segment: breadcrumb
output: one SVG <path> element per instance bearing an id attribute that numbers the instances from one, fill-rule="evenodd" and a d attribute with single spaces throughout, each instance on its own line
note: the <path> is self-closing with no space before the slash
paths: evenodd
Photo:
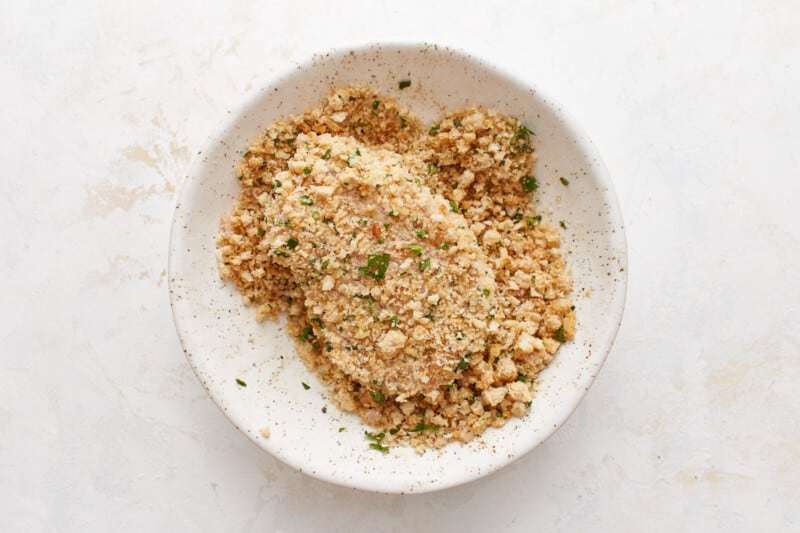
<path id="1" fill-rule="evenodd" d="M 396 443 L 422 449 L 442 446 L 453 440 L 468 442 L 489 427 L 501 427 L 510 416 L 525 416 L 534 397 L 536 375 L 549 364 L 561 343 L 575 337 L 575 310 L 567 299 L 572 287 L 561 255 L 559 231 L 536 213 L 530 199 L 538 184 L 531 171 L 535 161 L 534 133 L 514 119 L 496 111 L 472 107 L 446 114 L 427 128 L 408 110 L 360 83 L 333 90 L 320 106 L 275 123 L 249 145 L 236 172 L 243 189 L 230 214 L 222 219 L 217 251 L 221 277 L 235 282 L 246 305 L 254 306 L 259 321 L 287 313 L 290 333 L 297 339 L 298 354 L 332 391 L 333 401 L 344 411 L 357 413 L 366 423 L 387 434 L 381 444 Z"/>

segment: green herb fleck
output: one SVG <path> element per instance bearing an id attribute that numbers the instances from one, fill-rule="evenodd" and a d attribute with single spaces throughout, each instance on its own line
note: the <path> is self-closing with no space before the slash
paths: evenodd
<path id="1" fill-rule="evenodd" d="M 358 268 L 359 273 L 369 276 L 378 281 L 384 278 L 386 272 L 390 261 L 390 257 L 389 254 L 369 254 L 368 259 L 367 266 Z"/>
<path id="2" fill-rule="evenodd" d="M 533 150 L 530 144 L 530 135 L 535 133 L 520 123 L 512 136 L 509 144 L 518 151 L 525 152 L 532 152 Z"/>
<path id="3" fill-rule="evenodd" d="M 382 445 L 378 443 L 370 443 L 369 447 L 372 449 L 379 451 L 384 454 L 388 453 L 388 452 L 390 448 Z"/>
<path id="4" fill-rule="evenodd" d="M 284 257 L 284 258 L 288 257 L 288 253 L 283 250 L 277 249 L 278 250 L 274 250 L 274 254 L 280 257 Z"/>
<path id="5" fill-rule="evenodd" d="M 257 230 L 259 236 L 262 237 L 264 236 L 266 232 L 263 228 L 259 227 Z"/>
<path id="6" fill-rule="evenodd" d="M 439 171 L 439 169 L 437 165 L 433 164 L 429 164 L 428 167 L 428 175 L 432 175 L 438 173 Z"/>
<path id="7" fill-rule="evenodd" d="M 570 184 L 569 180 L 563 176 L 559 178 L 562 185 L 567 186 Z"/>
<path id="8" fill-rule="evenodd" d="M 374 442 L 381 442 L 385 437 L 385 433 L 373 434 L 367 431 L 363 432 L 369 441 L 370 440 Z"/>
<path id="9" fill-rule="evenodd" d="M 422 247 L 418 245 L 413 245 L 408 247 L 408 251 L 409 249 L 415 257 L 421 255 L 422 251 Z"/>
<path id="10" fill-rule="evenodd" d="M 375 100 L 374 102 L 373 100 L 372 107 L 374 109 L 378 109 L 379 105 L 380 107 L 380 102 L 379 100 Z"/>
<path id="11" fill-rule="evenodd" d="M 306 326 L 302 331 L 296 338 L 303 341 L 304 342 L 308 342 L 309 338 L 313 338 L 314 334 L 313 330 L 310 326 Z"/>
<path id="12" fill-rule="evenodd" d="M 332 344 L 328 341 L 325 341 L 325 348 L 327 352 L 331 352 L 333 347 L 332 348 Z"/>
<path id="13" fill-rule="evenodd" d="M 272 188 L 273 190 L 281 187 L 282 186 L 282 182 L 281 181 L 276 179 L 277 180 L 274 180 Z"/>
<path id="14" fill-rule="evenodd" d="M 322 158 L 323 160 L 327 160 L 330 159 L 331 153 L 331 149 L 329 148 L 323 153 Z"/>
<path id="15" fill-rule="evenodd" d="M 437 135 L 440 127 L 440 125 L 436 125 L 436 126 L 431 127 L 428 133 L 430 136 L 434 136 Z"/>
<path id="16" fill-rule="evenodd" d="M 560 227 L 563 229 L 567 229 L 567 227 L 565 223 L 565 221 L 561 220 L 559 223 Z"/>
<path id="17" fill-rule="evenodd" d="M 409 432 L 420 432 L 428 430 L 434 431 L 438 431 L 440 428 L 440 426 L 433 424 L 426 424 L 424 419 L 418 422 L 415 428 L 409 430 Z"/>
<path id="18" fill-rule="evenodd" d="M 301 384 L 305 390 L 309 390 L 311 387 L 307 384 L 305 382 L 301 382 Z"/>
<path id="19" fill-rule="evenodd" d="M 384 403 L 386 399 L 385 395 L 383 391 L 378 389 L 379 390 L 373 390 L 371 393 L 372 400 L 377 404 L 381 404 Z"/>
<path id="20" fill-rule="evenodd" d="M 424 271 L 430 267 L 430 258 L 425 258 L 424 260 L 420 261 L 418 266 L 420 271 Z"/>
<path id="21" fill-rule="evenodd" d="M 562 325 L 555 333 L 554 337 L 557 341 L 562 343 L 566 342 L 566 339 L 564 329 Z"/>
<path id="22" fill-rule="evenodd" d="M 530 193 L 534 191 L 538 188 L 538 183 L 534 175 L 525 175 L 521 180 L 522 185 L 525 192 Z"/>
<path id="23" fill-rule="evenodd" d="M 303 172 L 307 175 L 311 174 L 312 170 L 311 167 L 304 167 Z"/>
<path id="24" fill-rule="evenodd" d="M 248 385 L 244 381 L 238 378 L 235 379 L 237 380 L 235 380 L 238 385 L 242 387 L 246 387 Z"/>
<path id="25" fill-rule="evenodd" d="M 292 237 L 288 239 L 286 243 L 286 247 L 292 250 L 293 250 L 298 246 L 299 242 L 296 238 Z"/>
<path id="26" fill-rule="evenodd" d="M 392 327 L 397 327 L 400 323 L 400 321 L 398 317 L 396 316 L 392 316 L 389 320 L 390 323 Z"/>
<path id="27" fill-rule="evenodd" d="M 462 125 L 462 121 L 460 118 L 456 118 L 453 122 L 455 127 L 461 127 Z"/>
<path id="28" fill-rule="evenodd" d="M 488 297 L 490 294 L 490 290 L 488 289 L 484 289 L 483 288 L 482 293 L 484 297 Z"/>
<path id="29" fill-rule="evenodd" d="M 344 427 L 339 427 L 338 430 L 339 433 L 343 432 L 347 429 Z"/>
<path id="30" fill-rule="evenodd" d="M 524 374 L 519 374 L 516 379 L 516 381 L 524 383 L 528 382 L 527 381 L 527 376 Z"/>
<path id="31" fill-rule="evenodd" d="M 526 224 L 530 227 L 534 227 L 536 224 L 541 222 L 542 217 L 541 215 L 537 215 L 533 217 L 528 217 L 526 220 Z"/>
<path id="32" fill-rule="evenodd" d="M 411 83 L 411 80 L 402 80 L 400 81 L 399 82 L 399 89 L 401 90 L 410 87 Z"/>
<path id="33" fill-rule="evenodd" d="M 304 194 L 300 196 L 300 204 L 305 206 L 309 206 L 314 204 L 314 202 L 312 198 L 308 195 Z"/>
<path id="34" fill-rule="evenodd" d="M 452 245 L 452 243 L 445 241 L 439 247 L 439 249 L 444 250 L 448 250 Z"/>
<path id="35" fill-rule="evenodd" d="M 416 228 L 418 229 L 415 229 L 415 234 L 420 238 L 425 238 L 427 235 L 424 229 L 420 228 Z"/>
<path id="36" fill-rule="evenodd" d="M 469 356 L 466 356 L 462 357 L 458 364 L 456 368 L 457 371 L 461 370 L 465 370 L 470 367 L 469 366 Z"/>
<path id="37" fill-rule="evenodd" d="M 329 266 L 330 262 L 328 259 L 326 259 L 321 263 L 321 267 L 324 271 Z"/>
<path id="38" fill-rule="evenodd" d="M 459 213 L 459 207 L 457 203 L 458 202 L 452 201 L 454 200 L 449 200 L 450 211 L 455 213 Z"/>

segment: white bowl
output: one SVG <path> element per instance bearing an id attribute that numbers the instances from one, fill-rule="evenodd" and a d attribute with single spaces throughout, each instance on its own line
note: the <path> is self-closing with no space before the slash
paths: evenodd
<path id="1" fill-rule="evenodd" d="M 623 313 L 627 281 L 625 232 L 610 178 L 593 145 L 555 103 L 537 89 L 460 52 L 434 45 L 375 45 L 359 49 L 337 51 L 318 56 L 253 95 L 198 156 L 183 187 L 173 221 L 169 259 L 169 284 L 174 320 L 187 357 L 204 387 L 237 428 L 269 453 L 302 472 L 336 484 L 379 492 L 418 493 L 454 486 L 494 472 L 538 446 L 568 419 L 599 371 L 611 347 Z M 445 110 L 471 104 L 495 108 L 516 117 L 534 131 L 538 161 L 534 171 L 541 185 L 534 197 L 546 219 L 566 222 L 562 245 L 574 282 L 573 299 L 577 309 L 577 336 L 561 347 L 553 363 L 542 373 L 530 413 L 522 419 L 512 418 L 502 429 L 490 429 L 467 445 L 456 443 L 421 455 L 408 448 L 394 446 L 387 455 L 370 449 L 364 435 L 365 426 L 355 415 L 343 413 L 331 402 L 327 391 L 294 354 L 293 343 L 284 332 L 284 323 L 256 323 L 254 309 L 244 307 L 237 289 L 219 279 L 215 255 L 215 243 L 220 217 L 229 210 L 240 189 L 233 170 L 248 142 L 277 119 L 319 103 L 332 86 L 365 80 L 377 91 L 394 96 L 428 122 Z M 412 87 L 399 91 L 398 80 L 412 79 Z M 570 180 L 568 188 L 558 181 L 562 175 Z M 262 427 L 270 430 L 268 439 L 261 434 Z"/>

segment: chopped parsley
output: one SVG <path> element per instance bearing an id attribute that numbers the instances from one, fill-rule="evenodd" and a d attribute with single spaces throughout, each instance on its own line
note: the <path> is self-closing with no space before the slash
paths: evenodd
<path id="1" fill-rule="evenodd" d="M 388 268 L 390 260 L 389 254 L 369 254 L 368 259 L 367 266 L 361 267 L 358 268 L 358 272 L 371 277 L 377 281 L 383 279 Z"/>
<path id="2" fill-rule="evenodd" d="M 392 327 L 397 327 L 400 323 L 400 321 L 398 317 L 396 316 L 392 316 L 389 320 L 390 323 Z"/>
<path id="3" fill-rule="evenodd" d="M 427 234 L 424 229 L 420 228 L 416 228 L 418 229 L 415 229 L 415 234 L 420 238 L 424 238 L 428 235 Z"/>
<path id="4" fill-rule="evenodd" d="M 482 293 L 484 297 L 488 297 L 490 294 L 490 290 L 488 289 L 484 289 L 483 288 Z"/>
<path id="5" fill-rule="evenodd" d="M 385 402 L 386 398 L 384 393 L 381 389 L 376 389 L 371 392 L 371 396 L 373 401 L 377 404 L 381 404 Z"/>
<path id="6" fill-rule="evenodd" d="M 326 259 L 322 262 L 321 267 L 324 271 L 329 266 L 330 262 L 328 259 Z"/>
<path id="7" fill-rule="evenodd" d="M 378 109 L 379 105 L 380 107 L 380 102 L 379 100 L 375 100 L 374 102 L 373 100 L 372 107 L 374 109 Z"/>
<path id="8" fill-rule="evenodd" d="M 282 182 L 279 180 L 275 179 L 272 187 L 273 190 L 281 187 L 282 186 Z"/>
<path id="9" fill-rule="evenodd" d="M 409 430 L 409 432 L 420 432 L 428 430 L 434 431 L 438 431 L 440 428 L 440 426 L 433 424 L 426 424 L 423 418 L 417 424 L 414 428 Z"/>
<path id="10" fill-rule="evenodd" d="M 561 220 L 559 223 L 559 224 L 563 229 L 567 229 L 567 227 L 565 223 L 565 221 Z"/>
<path id="11" fill-rule="evenodd" d="M 331 149 L 329 148 L 323 153 L 322 158 L 323 160 L 327 160 L 330 159 L 331 153 Z"/>
<path id="12" fill-rule="evenodd" d="M 460 118 L 456 118 L 453 122 L 455 127 L 461 127 L 462 125 L 462 121 Z"/>
<path id="13" fill-rule="evenodd" d="M 563 176 L 559 178 L 562 185 L 567 186 L 570 184 L 569 180 Z"/>
<path id="14" fill-rule="evenodd" d="M 387 216 L 396 218 L 397 217 L 399 216 L 392 210 L 387 215 Z"/>
<path id="15" fill-rule="evenodd" d="M 238 378 L 236 378 L 235 381 L 238 385 L 242 387 L 246 387 L 248 385 L 244 381 Z"/>
<path id="16" fill-rule="evenodd" d="M 347 429 L 344 427 L 339 427 L 338 430 L 339 433 L 343 432 Z"/>
<path id="17" fill-rule="evenodd" d="M 432 175 L 438 173 L 439 171 L 439 169 L 437 165 L 433 164 L 429 164 L 428 167 L 428 175 Z"/>
<path id="18" fill-rule="evenodd" d="M 363 432 L 369 441 L 370 440 L 374 442 L 379 442 L 383 440 L 386 434 L 382 432 L 378 434 L 373 434 L 367 431 Z"/>
<path id="19" fill-rule="evenodd" d="M 420 271 L 424 271 L 430 267 L 430 258 L 425 258 L 424 260 L 420 261 L 418 265 Z"/>
<path id="20" fill-rule="evenodd" d="M 512 218 L 513 222 L 517 223 L 517 222 L 521 221 L 522 217 L 523 217 L 522 213 L 518 210 Z"/>
<path id="21" fill-rule="evenodd" d="M 303 341 L 304 342 L 308 342 L 309 338 L 313 338 L 314 334 L 313 330 L 310 326 L 306 326 L 302 331 L 296 338 Z"/>
<path id="22" fill-rule="evenodd" d="M 469 356 L 466 356 L 462 357 L 458 364 L 456 368 L 457 371 L 461 370 L 465 370 L 470 367 L 469 366 Z"/>
<path id="23" fill-rule="evenodd" d="M 305 194 L 304 194 L 300 196 L 300 204 L 306 206 L 308 206 L 313 205 L 314 201 L 313 200 L 309 195 Z"/>
<path id="24" fill-rule="evenodd" d="M 439 249 L 444 250 L 448 250 L 452 245 L 452 243 L 445 241 L 439 247 Z"/>
<path id="25" fill-rule="evenodd" d="M 403 80 L 399 81 L 399 89 L 401 90 L 407 88 L 411 86 L 411 80 L 406 79 L 408 80 Z"/>
<path id="26" fill-rule="evenodd" d="M 454 200 L 449 200 L 450 211 L 455 213 L 459 213 L 459 208 L 457 202 L 453 201 Z"/>
<path id="27" fill-rule="evenodd" d="M 389 447 L 384 446 L 379 443 L 370 443 L 369 447 L 372 449 L 379 451 L 384 454 L 388 453 L 389 449 Z"/>
<path id="28" fill-rule="evenodd" d="M 562 325 L 555 333 L 554 337 L 557 341 L 562 343 L 566 342 L 566 339 L 564 329 Z"/>
<path id="29" fill-rule="evenodd" d="M 292 237 L 288 239 L 286 243 L 286 247 L 292 250 L 293 250 L 298 246 L 299 242 L 296 238 Z"/>
<path id="30" fill-rule="evenodd" d="M 540 223 L 542 219 L 542 215 L 537 215 L 533 217 L 529 217 L 526 219 L 526 223 L 529 227 L 533 227 L 538 223 Z"/>
<path id="31" fill-rule="evenodd" d="M 307 175 L 311 174 L 312 170 L 311 167 L 305 167 L 304 166 L 303 173 Z"/>
<path id="32" fill-rule="evenodd" d="M 440 127 L 440 125 L 436 125 L 436 126 L 431 127 L 428 133 L 430 136 L 434 136 L 437 135 Z"/>
<path id="33" fill-rule="evenodd" d="M 529 153 L 533 151 L 530 141 L 530 135 L 535 133 L 520 123 L 511 138 L 509 143 L 512 147 L 514 149 L 520 152 L 527 152 Z"/>
<path id="34" fill-rule="evenodd" d="M 409 249 L 415 257 L 421 255 L 422 251 L 422 247 L 418 245 L 413 245 L 408 247 L 408 251 Z"/>
<path id="35" fill-rule="evenodd" d="M 277 249 L 275 251 L 274 249 L 274 254 L 280 257 L 284 257 L 284 258 L 288 257 L 288 253 L 283 250 Z"/>
<path id="36" fill-rule="evenodd" d="M 263 237 L 264 236 L 266 232 L 263 228 L 259 227 L 257 230 L 258 235 L 261 237 Z"/>
<path id="37" fill-rule="evenodd" d="M 301 382 L 302 387 L 306 390 L 309 390 L 311 387 L 307 384 L 305 382 Z"/>
<path id="38" fill-rule="evenodd" d="M 527 376 L 524 374 L 519 374 L 516 379 L 517 382 L 527 383 Z"/>
<path id="39" fill-rule="evenodd" d="M 525 175 L 521 180 L 522 185 L 525 192 L 530 193 L 534 191 L 538 188 L 538 183 L 534 175 Z"/>

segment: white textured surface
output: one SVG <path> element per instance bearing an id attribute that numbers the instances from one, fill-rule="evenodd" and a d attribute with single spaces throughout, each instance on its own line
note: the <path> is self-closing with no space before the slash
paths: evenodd
<path id="1" fill-rule="evenodd" d="M 800 169 L 797 126 L 800 121 L 800 6 L 791 2 L 567 2 L 523 9 L 518 2 L 466 4 L 454 11 L 408 0 L 352 10 L 347 2 L 238 2 L 210 9 L 197 2 L 132 2 L 114 7 L 100 2 L 5 2 L 0 19 L 0 99 L 3 115 L 0 280 L 0 530 L 345 531 L 360 523 L 371 531 L 448 530 L 672 531 L 786 531 L 800 528 L 800 280 L 800 225 L 797 221 Z M 467 50 L 534 81 L 559 98 L 596 142 L 614 179 L 627 223 L 630 277 L 626 316 L 615 347 L 592 390 L 567 425 L 544 445 L 497 475 L 456 489 L 415 497 L 364 494 L 323 484 L 284 467 L 240 435 L 208 399 L 182 355 L 170 317 L 165 279 L 167 240 L 177 185 L 208 135 L 251 90 L 316 50 L 379 39 L 434 40 Z"/>

